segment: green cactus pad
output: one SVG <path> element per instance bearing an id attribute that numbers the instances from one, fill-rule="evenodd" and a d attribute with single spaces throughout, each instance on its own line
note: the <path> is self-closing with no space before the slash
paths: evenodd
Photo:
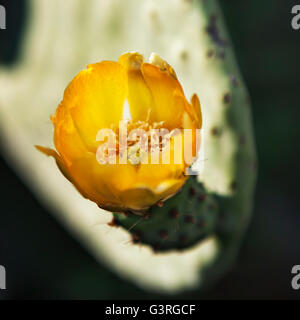
<path id="1" fill-rule="evenodd" d="M 152 206 L 142 217 L 132 213 L 121 214 L 115 213 L 111 225 L 116 226 L 120 226 L 128 230 L 132 235 L 132 242 L 138 244 L 142 243 L 150 245 L 155 251 L 161 251 L 173 249 L 183 249 L 189 247 L 213 234 L 216 228 L 218 215 L 218 204 L 216 196 L 206 193 L 201 183 L 196 182 L 196 176 L 191 176 L 187 181 L 184 187 L 180 192 L 170 199 L 164 202 L 162 206 Z"/>

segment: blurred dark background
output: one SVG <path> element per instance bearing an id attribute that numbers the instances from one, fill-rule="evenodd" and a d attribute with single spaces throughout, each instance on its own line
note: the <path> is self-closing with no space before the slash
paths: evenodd
<path id="1" fill-rule="evenodd" d="M 237 261 L 228 274 L 214 287 L 203 293 L 193 292 L 176 298 L 255 299 L 300 299 L 300 290 L 296 291 L 291 288 L 291 269 L 293 265 L 300 264 L 300 232 L 299 189 L 300 174 L 297 166 L 300 162 L 299 144 L 300 94 L 299 80 L 300 66 L 300 31 L 293 30 L 291 26 L 291 8 L 298 1 L 274 0 L 254 1 L 220 0 L 235 49 L 237 58 L 251 95 L 256 139 L 259 161 L 259 173 L 253 218 Z M 0 180 L 1 210 L 0 233 L 0 263 L 6 267 L 8 291 L 0 291 L 0 299 L 72 299 L 163 298 L 137 289 L 100 265 L 85 251 L 77 241 L 68 234 L 42 206 L 5 162 L 0 153 Z M 6 6 L 9 29 L 0 31 L 0 64 L 14 64 L 17 60 L 22 28 L 26 20 L 26 0 L 1 0 L 0 4 Z"/>

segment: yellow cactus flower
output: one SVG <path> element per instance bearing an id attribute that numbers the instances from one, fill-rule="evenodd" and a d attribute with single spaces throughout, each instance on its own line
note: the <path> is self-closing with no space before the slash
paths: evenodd
<path id="1" fill-rule="evenodd" d="M 199 131 L 202 122 L 199 98 L 194 93 L 190 104 L 186 99 L 182 88 L 172 67 L 154 53 L 147 64 L 139 53 L 125 53 L 120 57 L 118 62 L 106 61 L 90 65 L 76 76 L 66 88 L 63 99 L 51 119 L 54 126 L 54 143 L 57 151 L 40 146 L 36 147 L 45 154 L 54 157 L 59 168 L 64 175 L 78 190 L 84 197 L 93 201 L 100 207 L 112 211 L 126 211 L 141 212 L 153 205 L 169 198 L 179 191 L 187 179 L 186 170 L 192 163 L 194 157 L 184 156 L 184 149 L 192 150 L 193 156 L 197 153 L 199 146 Z M 135 134 L 121 139 L 122 128 Z M 191 134 L 186 137 L 183 133 L 183 129 L 190 129 Z M 168 133 L 164 137 L 159 136 L 163 129 Z M 104 138 L 103 129 L 111 133 Z M 152 133 L 160 132 L 158 136 Z M 168 160 L 163 163 L 162 158 Z"/>

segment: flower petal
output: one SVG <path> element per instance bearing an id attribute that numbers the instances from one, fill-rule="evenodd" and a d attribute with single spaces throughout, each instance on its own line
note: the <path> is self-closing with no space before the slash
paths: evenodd
<path id="1" fill-rule="evenodd" d="M 191 99 L 192 107 L 193 107 L 194 115 L 196 119 L 198 125 L 196 126 L 200 129 L 202 126 L 202 118 L 201 107 L 199 99 L 197 95 L 198 94 L 194 94 Z"/>
<path id="2" fill-rule="evenodd" d="M 78 133 L 77 129 L 74 125 L 73 120 L 67 107 L 62 102 L 58 107 L 55 115 L 51 117 L 51 119 L 54 125 L 54 143 L 57 150 L 66 163 L 71 164 L 73 160 L 82 157 L 82 155 L 88 151 L 81 138 Z"/>
<path id="3" fill-rule="evenodd" d="M 141 68 L 143 76 L 147 85 L 150 89 L 153 96 L 154 104 L 151 109 L 151 113 L 150 117 L 151 121 L 157 121 L 155 122 L 165 121 L 165 127 L 169 129 L 177 128 L 181 128 L 181 122 L 182 114 L 184 111 L 184 99 L 181 98 L 184 97 L 182 88 L 179 82 L 171 75 L 167 72 L 162 71 L 157 67 L 153 65 L 148 63 L 144 63 Z"/>
<path id="4" fill-rule="evenodd" d="M 178 180 L 175 179 L 171 180 L 167 180 L 161 183 L 155 188 L 151 188 L 147 185 L 140 185 L 130 189 L 124 191 L 120 193 L 120 197 L 123 204 L 127 207 L 137 211 L 143 210 L 160 201 L 163 201 L 172 196 L 179 191 L 185 181 L 183 180 Z"/>
<path id="5" fill-rule="evenodd" d="M 89 150 L 95 152 L 97 147 L 96 136 L 98 131 L 103 128 L 108 128 L 117 127 L 122 118 L 123 108 L 127 93 L 127 76 L 124 68 L 118 62 L 105 61 L 88 66 L 88 69 L 81 71 L 71 82 L 65 92 L 64 99 L 62 103 L 69 111 L 80 136 Z"/>
<path id="6" fill-rule="evenodd" d="M 66 165 L 61 157 L 55 150 L 41 146 L 35 145 L 36 149 L 48 156 L 52 156 L 54 158 L 59 169 L 66 179 L 68 179 L 76 188 L 82 195 L 84 197 L 88 199 L 89 198 L 89 194 L 83 189 L 82 189 L 80 185 L 76 184 L 76 183 L 72 178 L 67 165 Z"/>
<path id="7" fill-rule="evenodd" d="M 141 70 L 141 66 L 144 60 L 143 56 L 137 53 L 127 53 L 122 55 L 119 59 L 119 63 L 125 68 L 127 72 L 128 86 L 128 95 L 127 97 L 131 116 L 131 120 L 136 121 L 145 121 L 149 120 L 149 112 L 154 106 L 154 102 L 152 94 L 145 81 L 142 74 Z"/>

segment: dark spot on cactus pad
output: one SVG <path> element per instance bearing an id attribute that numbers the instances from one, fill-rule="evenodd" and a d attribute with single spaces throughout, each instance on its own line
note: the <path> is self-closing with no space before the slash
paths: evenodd
<path id="1" fill-rule="evenodd" d="M 209 205 L 209 209 L 212 210 L 216 210 L 217 208 L 217 207 L 216 203 L 210 203 Z"/>
<path id="2" fill-rule="evenodd" d="M 185 215 L 184 220 L 186 223 L 195 223 L 195 218 L 191 215 Z"/>
<path id="3" fill-rule="evenodd" d="M 230 80 L 233 86 L 238 87 L 239 85 L 239 83 L 235 75 L 230 75 Z"/>
<path id="4" fill-rule="evenodd" d="M 147 214 L 149 214 L 153 213 L 154 207 L 155 206 L 151 206 L 147 211 Z"/>
<path id="5" fill-rule="evenodd" d="M 194 197 L 196 194 L 197 193 L 195 188 L 191 187 L 189 190 L 189 195 L 192 197 Z"/>
<path id="6" fill-rule="evenodd" d="M 158 252 L 161 250 L 161 245 L 157 243 L 155 243 L 152 247 L 153 251 L 157 253 Z"/>
<path id="7" fill-rule="evenodd" d="M 223 97 L 223 101 L 226 105 L 227 104 L 231 102 L 231 94 L 229 93 L 225 93 Z"/>
<path id="8" fill-rule="evenodd" d="M 148 212 L 146 213 L 145 213 L 143 217 L 144 217 L 145 220 L 148 220 L 150 217 L 151 216 L 149 212 Z"/>
<path id="9" fill-rule="evenodd" d="M 224 49 L 220 50 L 219 55 L 219 56 L 221 59 L 225 59 L 225 51 Z"/>
<path id="10" fill-rule="evenodd" d="M 251 161 L 250 164 L 250 168 L 254 170 L 258 169 L 257 168 L 257 162 L 255 161 Z"/>
<path id="11" fill-rule="evenodd" d="M 208 50 L 207 52 L 207 56 L 208 58 L 212 58 L 214 55 L 214 51 L 212 50 Z"/>
<path id="12" fill-rule="evenodd" d="M 180 52 L 180 58 L 182 61 L 186 61 L 188 58 L 188 52 L 185 50 L 184 50 Z"/>
<path id="13" fill-rule="evenodd" d="M 139 231 L 134 231 L 132 234 L 132 242 L 135 243 L 139 243 L 141 239 L 141 232 Z"/>
<path id="14" fill-rule="evenodd" d="M 246 143 L 246 136 L 244 135 L 243 134 L 240 138 L 240 143 L 241 145 L 245 145 Z"/>
<path id="15" fill-rule="evenodd" d="M 234 181 L 232 182 L 230 188 L 231 186 L 231 190 L 235 191 L 237 188 L 237 183 L 238 182 Z"/>
<path id="16" fill-rule="evenodd" d="M 218 18 L 218 15 L 216 14 L 212 14 L 210 18 L 210 20 L 214 23 L 216 23 Z"/>
<path id="17" fill-rule="evenodd" d="M 188 241 L 188 237 L 185 235 L 180 235 L 179 238 L 179 243 L 180 241 L 183 245 L 184 244 Z"/>
<path id="18" fill-rule="evenodd" d="M 205 201 L 206 197 L 206 195 L 204 194 L 200 194 L 197 199 L 198 199 L 199 202 L 201 202 Z"/>
<path id="19" fill-rule="evenodd" d="M 168 238 L 168 232 L 166 230 L 162 230 L 159 232 L 159 236 L 164 240 Z"/>
<path id="20" fill-rule="evenodd" d="M 257 162 L 255 160 L 253 163 L 253 168 L 256 169 L 257 169 Z"/>
<path id="21" fill-rule="evenodd" d="M 225 215 L 224 211 L 220 211 L 222 212 L 219 212 L 219 216 L 217 222 L 216 228 L 219 233 L 222 229 L 223 229 L 225 221 L 226 221 L 226 213 Z"/>
<path id="22" fill-rule="evenodd" d="M 214 126 L 211 130 L 211 134 L 214 136 L 220 136 L 221 132 L 221 130 L 219 128 L 215 127 Z"/>
<path id="23" fill-rule="evenodd" d="M 218 29 L 217 22 L 217 17 L 216 15 L 212 15 L 210 18 L 210 20 L 208 26 L 206 27 L 206 31 L 210 36 L 212 40 L 218 47 L 221 51 L 222 52 L 224 52 L 224 49 L 227 45 L 228 47 L 228 42 L 221 37 L 219 27 Z"/>
<path id="24" fill-rule="evenodd" d="M 204 220 L 200 219 L 197 223 L 197 225 L 196 223 L 197 227 L 204 228 L 206 226 L 206 222 L 205 224 Z"/>
<path id="25" fill-rule="evenodd" d="M 179 214 L 179 212 L 176 208 L 172 208 L 169 213 L 171 217 L 175 219 L 178 218 Z"/>

